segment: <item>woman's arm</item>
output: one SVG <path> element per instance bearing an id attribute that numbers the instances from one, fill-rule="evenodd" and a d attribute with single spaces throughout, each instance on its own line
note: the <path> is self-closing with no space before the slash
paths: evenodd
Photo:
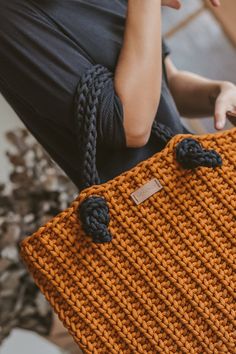
<path id="1" fill-rule="evenodd" d="M 191 72 L 180 70 L 177 69 L 169 56 L 165 58 L 165 62 L 169 87 L 175 101 L 177 107 L 181 115 L 188 118 L 195 117 L 205 117 L 214 115 L 215 121 L 215 128 L 220 130 L 224 126 L 226 118 L 226 110 L 235 110 L 236 98 L 236 87 L 233 83 L 226 81 L 221 81 L 209 79 Z"/>
<path id="2" fill-rule="evenodd" d="M 194 73 L 177 69 L 169 55 L 165 60 L 169 88 L 174 99 L 178 109 L 181 115 L 188 118 L 195 117 L 193 118 L 199 117 L 208 116 L 214 113 L 214 101 L 219 91 L 219 86 L 222 81 L 216 81 L 208 79 Z"/>
<path id="3" fill-rule="evenodd" d="M 136 147 L 145 145 L 149 138 L 153 121 L 160 101 L 162 72 L 161 22 L 161 0 L 128 0 L 127 14 L 123 45 L 121 49 L 115 71 L 114 81 L 115 89 L 123 104 L 124 118 L 124 127 L 126 135 L 127 146 Z"/>

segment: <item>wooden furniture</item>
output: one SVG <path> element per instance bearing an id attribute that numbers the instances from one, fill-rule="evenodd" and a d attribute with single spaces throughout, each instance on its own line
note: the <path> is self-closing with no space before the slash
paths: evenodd
<path id="1" fill-rule="evenodd" d="M 209 0 L 204 0 L 205 2 L 206 7 L 212 12 L 218 21 L 221 25 L 225 33 L 232 42 L 235 47 L 236 47 L 236 1 L 234 0 L 224 0 L 221 2 L 221 6 L 217 8 L 213 7 L 209 2 Z"/>

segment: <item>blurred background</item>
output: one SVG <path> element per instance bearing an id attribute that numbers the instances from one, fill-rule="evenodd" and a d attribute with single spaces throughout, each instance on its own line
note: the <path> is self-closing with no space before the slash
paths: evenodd
<path id="1" fill-rule="evenodd" d="M 25 228 L 25 232 L 30 232 L 38 227 L 38 225 L 55 213 L 60 209 L 65 208 L 75 195 L 76 191 L 60 169 L 56 167 L 43 151 L 40 145 L 31 137 L 25 135 L 21 129 L 23 125 L 4 99 L 0 95 L 0 114 L 1 118 L 0 129 L 0 182 L 1 186 L 0 211 L 4 206 L 6 211 L 0 213 L 0 239 L 4 239 L 5 233 L 9 232 L 9 227 L 14 224 L 14 234 L 16 239 L 20 228 Z M 236 0 L 223 0 L 221 8 L 215 9 L 207 1 L 199 0 L 183 0 L 183 5 L 181 11 L 163 8 L 163 35 L 171 50 L 171 57 L 178 68 L 191 71 L 213 79 L 230 81 L 236 84 Z M 59 348 L 32 331 L 15 328 L 0 347 L 0 354 L 58 354 L 63 352 Z M 208 117 L 197 119 L 182 117 L 183 123 L 197 133 L 214 132 L 213 117 Z M 0 269 L 16 256 L 16 251 L 12 245 L 7 243 L 0 255 Z M 39 221 L 35 221 L 31 208 L 35 208 L 35 190 L 45 196 L 41 198 L 41 209 L 45 212 L 37 216 Z M 22 192 L 24 183 L 33 188 L 30 203 L 24 199 Z M 43 312 L 47 311 L 47 306 L 41 297 L 38 301 L 39 309 Z M 14 281 L 9 278 L 3 278 L 0 273 L 0 283 L 6 281 Z M 25 159 L 20 158 L 27 149 L 27 155 Z M 9 196 L 11 187 L 15 192 Z M 15 208 L 14 204 L 18 204 L 21 210 Z M 231 127 L 229 121 L 225 129 Z M 21 217 L 21 212 L 28 217 Z M 39 161 L 44 161 L 40 167 Z M 5 204 L 8 203 L 8 210 Z"/>

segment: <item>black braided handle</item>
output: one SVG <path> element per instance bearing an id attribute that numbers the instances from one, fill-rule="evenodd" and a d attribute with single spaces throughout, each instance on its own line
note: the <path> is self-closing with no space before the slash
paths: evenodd
<path id="1" fill-rule="evenodd" d="M 101 64 L 96 64 L 86 71 L 79 81 L 76 91 L 74 99 L 75 124 L 79 150 L 79 165 L 80 169 L 79 180 L 80 191 L 81 190 L 95 184 L 100 184 L 100 180 L 96 166 L 96 152 L 97 130 L 97 109 L 99 101 L 99 97 L 103 89 L 113 78 L 113 73 Z M 198 166 L 202 166 L 215 167 L 221 165 L 222 162 L 220 156 L 213 150 L 204 150 L 198 141 L 191 139 L 183 139 L 176 149 L 176 158 L 181 164 L 183 168 L 194 168 Z M 152 127 L 152 133 L 165 144 L 175 135 L 171 129 L 167 126 L 154 120 Z"/>
<path id="2" fill-rule="evenodd" d="M 79 165 L 80 169 L 79 180 L 80 191 L 95 184 L 100 184 L 100 180 L 96 166 L 97 119 L 97 109 L 99 101 L 99 97 L 106 84 L 113 78 L 113 74 L 103 66 L 98 64 L 91 67 L 81 78 L 77 87 L 74 103 L 75 103 L 75 122 L 79 151 Z M 108 226 L 110 218 L 108 205 L 105 199 L 99 196 L 90 196 L 82 201 L 78 209 L 78 213 L 84 230 L 88 235 L 92 236 L 93 242 L 98 243 L 105 243 L 112 241 L 112 236 L 109 230 Z M 199 142 L 191 138 L 185 138 L 176 147 L 176 158 L 183 168 L 194 168 L 200 166 L 204 166 L 213 167 L 220 166 L 222 162 L 220 156 L 213 150 L 206 150 L 201 146 Z M 154 120 L 152 127 L 152 133 L 165 144 L 175 135 L 170 128 Z"/>

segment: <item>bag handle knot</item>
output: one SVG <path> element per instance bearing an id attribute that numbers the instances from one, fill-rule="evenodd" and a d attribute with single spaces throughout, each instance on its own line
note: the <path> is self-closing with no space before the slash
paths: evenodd
<path id="1" fill-rule="evenodd" d="M 222 160 L 220 155 L 214 150 L 208 150 L 204 149 L 200 143 L 196 140 L 191 138 L 185 138 L 177 145 L 175 150 L 176 152 L 176 159 L 181 165 L 185 169 L 193 169 L 200 166 L 209 167 L 214 168 L 222 165 Z"/>
<path id="2" fill-rule="evenodd" d="M 112 236 L 107 227 L 109 223 L 110 219 L 109 212 L 109 208 L 105 199 L 101 197 L 97 196 L 90 196 L 82 201 L 78 209 L 80 219 L 85 233 L 93 237 L 93 242 L 98 243 L 110 242 L 112 240 Z"/>

